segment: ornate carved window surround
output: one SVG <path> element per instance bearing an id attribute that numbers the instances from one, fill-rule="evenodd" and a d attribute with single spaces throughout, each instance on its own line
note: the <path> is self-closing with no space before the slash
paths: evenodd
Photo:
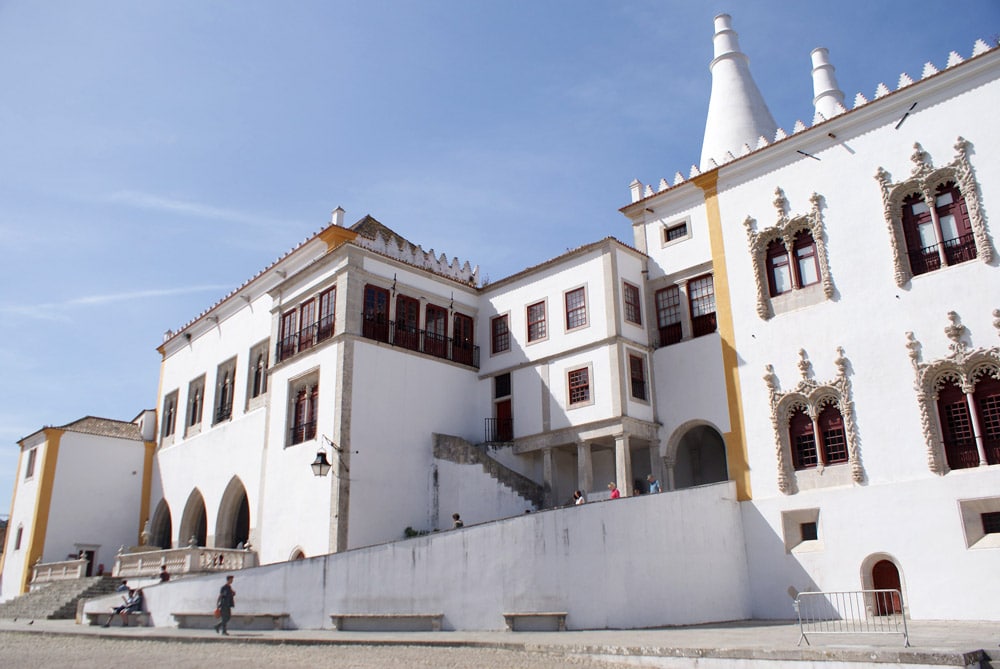
<path id="1" fill-rule="evenodd" d="M 914 144 L 914 152 L 911 157 L 914 166 L 909 179 L 893 184 L 890 174 L 880 166 L 874 176 L 881 186 L 885 220 L 887 224 L 893 255 L 895 280 L 898 287 L 903 287 L 914 275 L 909 259 L 903 225 L 903 199 L 916 192 L 923 197 L 924 202 L 933 203 L 937 187 L 950 181 L 956 182 L 966 203 L 978 259 L 985 263 L 991 263 L 995 254 L 990 238 L 981 205 L 979 189 L 974 170 L 968 156 L 969 142 L 960 136 L 954 146 L 957 153 L 952 162 L 939 168 L 934 168 L 930 157 L 918 142 Z"/>
<path id="2" fill-rule="evenodd" d="M 932 472 L 943 475 L 949 472 L 937 401 L 941 390 L 946 384 L 954 383 L 970 398 L 973 393 L 977 382 L 988 375 L 1000 380 L 1000 346 L 971 349 L 966 340 L 967 328 L 961 324 L 959 315 L 953 311 L 948 313 L 950 324 L 944 330 L 946 335 L 952 342 L 949 346 L 950 352 L 945 358 L 923 363 L 921 352 L 922 346 L 911 331 L 906 333 L 906 344 L 915 373 L 914 388 L 916 392 L 926 446 L 928 465 Z M 983 436 L 979 431 L 979 421 L 974 420 L 981 467 L 988 462 L 983 447 Z M 994 326 L 1000 333 L 1000 310 L 993 310 Z M 969 403 L 975 411 L 975 402 Z"/>
<path id="3" fill-rule="evenodd" d="M 833 297 L 835 288 L 830 271 L 825 240 L 825 228 L 821 210 L 823 199 L 821 195 L 813 193 L 810 199 L 812 207 L 808 214 L 789 216 L 787 199 L 779 186 L 775 191 L 774 205 L 778 215 L 776 224 L 760 231 L 756 230 L 757 221 L 748 215 L 744 222 L 757 291 L 757 313 L 762 320 L 768 320 L 777 313 Z M 774 297 L 770 295 L 767 258 L 769 245 L 776 240 L 780 240 L 788 252 L 794 256 L 796 234 L 802 231 L 809 232 L 815 244 L 820 280 L 817 284 L 802 287 L 797 273 L 792 271 L 793 290 Z M 796 258 L 790 258 L 790 263 L 794 263 Z"/>
<path id="4" fill-rule="evenodd" d="M 803 377 L 794 388 L 786 392 L 781 391 L 772 365 L 767 365 L 764 380 L 768 387 L 770 396 L 771 418 L 776 440 L 778 487 L 782 493 L 790 495 L 805 487 L 814 487 L 864 482 L 865 476 L 860 454 L 853 400 L 853 391 L 848 375 L 848 362 L 842 348 L 837 347 L 837 357 L 834 361 L 838 371 L 836 378 L 825 383 L 820 383 L 813 379 L 812 366 L 804 349 L 799 350 L 799 369 Z M 837 407 L 843 419 L 849 460 L 843 464 L 824 466 L 821 461 L 815 469 L 798 471 L 794 469 L 789 432 L 789 425 L 792 415 L 801 408 L 815 421 L 824 408 L 831 404 Z M 849 478 L 824 475 L 824 470 L 839 470 L 849 474 Z"/>

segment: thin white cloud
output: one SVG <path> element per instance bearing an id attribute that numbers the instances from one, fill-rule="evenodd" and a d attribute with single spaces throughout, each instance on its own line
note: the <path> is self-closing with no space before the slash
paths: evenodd
<path id="1" fill-rule="evenodd" d="M 59 302 L 24 305 L 0 305 L 0 314 L 10 314 L 38 320 L 56 321 L 68 320 L 67 309 L 95 306 L 103 306 L 108 304 L 163 297 L 231 289 L 231 286 L 216 284 L 159 289 L 154 289 L 84 296 Z"/>
<path id="2" fill-rule="evenodd" d="M 286 225 L 290 222 L 236 210 L 224 208 L 197 202 L 167 197 L 135 191 L 125 190 L 113 193 L 107 198 L 108 202 L 139 208 L 172 213 L 206 219 L 259 226 L 265 226 L 269 227 Z"/>

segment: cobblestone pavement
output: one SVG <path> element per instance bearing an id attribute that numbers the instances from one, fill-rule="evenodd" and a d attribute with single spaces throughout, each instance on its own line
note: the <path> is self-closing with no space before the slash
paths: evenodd
<path id="1" fill-rule="evenodd" d="M 178 642 L 153 640 L 0 632 L 0 664 L 6 667 L 59 668 L 91 668 L 97 666 L 169 667 L 173 669 L 229 669 L 266 666 L 272 669 L 288 667 L 335 667 L 339 669 L 425 669 L 475 668 L 560 669 L 608 669 L 621 666 L 584 657 L 575 657 L 551 653 L 488 648 L 342 645 L 288 645 L 245 643 L 235 639 Z"/>

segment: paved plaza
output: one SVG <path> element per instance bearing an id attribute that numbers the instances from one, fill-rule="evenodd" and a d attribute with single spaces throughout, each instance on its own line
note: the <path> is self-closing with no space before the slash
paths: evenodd
<path id="1" fill-rule="evenodd" d="M 297 630 L 234 632 L 230 638 L 217 637 L 212 631 L 165 628 L 104 628 L 79 625 L 69 621 L 0 620 L 0 664 L 12 667 L 88 667 L 113 664 L 121 666 L 169 666 L 175 669 L 211 666 L 220 668 L 258 666 L 280 667 L 419 668 L 485 667 L 531 669 L 642 667 L 840 667 L 844 666 L 943 667 L 978 667 L 984 650 L 999 659 L 1000 624 L 985 622 L 910 621 L 910 648 L 904 648 L 901 635 L 814 636 L 811 645 L 798 646 L 799 626 L 788 623 L 746 622 L 648 630 L 605 630 L 554 632 L 340 632 L 325 630 Z"/>

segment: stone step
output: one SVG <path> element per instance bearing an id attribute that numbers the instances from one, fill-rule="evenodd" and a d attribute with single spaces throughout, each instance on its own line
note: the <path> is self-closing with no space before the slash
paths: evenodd
<path id="1" fill-rule="evenodd" d="M 76 614 L 77 602 L 82 599 L 97 597 L 113 593 L 117 584 L 117 580 L 109 577 L 90 577 L 68 581 L 59 581 L 20 596 L 12 600 L 0 604 L 0 618 L 73 619 Z"/>

